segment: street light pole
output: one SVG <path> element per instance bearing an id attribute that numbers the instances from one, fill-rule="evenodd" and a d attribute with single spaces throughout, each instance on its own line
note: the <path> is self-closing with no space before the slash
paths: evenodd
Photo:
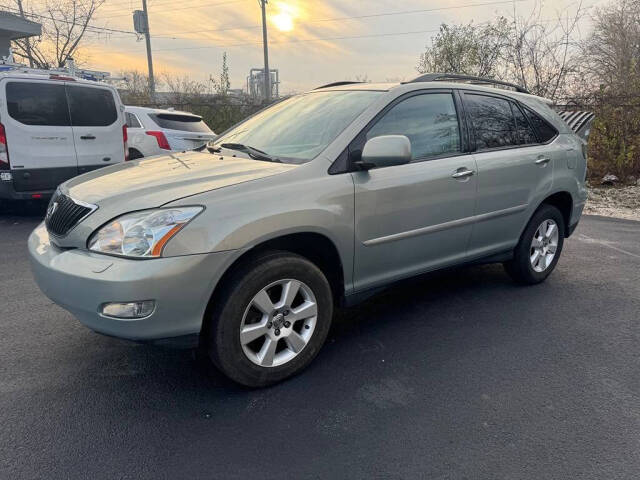
<path id="1" fill-rule="evenodd" d="M 145 34 L 146 47 L 148 66 L 148 75 L 150 95 L 151 99 L 153 100 L 155 96 L 155 83 L 154 79 L 153 66 L 151 46 L 150 33 L 148 12 L 146 0 L 142 0 L 142 4 L 143 8 L 145 23 L 145 27 L 144 36 Z"/>
<path id="2" fill-rule="evenodd" d="M 266 19 L 266 5 L 268 0 L 260 0 L 262 12 L 263 39 L 264 61 L 264 78 L 265 100 L 268 103 L 271 99 L 271 82 L 269 65 L 268 50 L 267 24 Z"/>

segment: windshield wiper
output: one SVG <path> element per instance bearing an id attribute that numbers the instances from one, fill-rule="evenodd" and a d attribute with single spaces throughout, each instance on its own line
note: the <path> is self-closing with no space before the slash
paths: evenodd
<path id="1" fill-rule="evenodd" d="M 263 151 L 247 145 L 235 143 L 224 143 L 217 146 L 219 147 L 231 150 L 235 150 L 243 152 L 248 154 L 252 158 L 258 160 L 268 161 L 278 163 L 283 163 L 279 158 L 272 156 L 267 153 Z"/>

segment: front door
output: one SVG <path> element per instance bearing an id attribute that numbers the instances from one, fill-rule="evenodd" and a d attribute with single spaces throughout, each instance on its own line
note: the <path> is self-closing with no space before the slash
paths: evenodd
<path id="1" fill-rule="evenodd" d="M 462 153 L 461 130 L 452 91 L 414 93 L 396 100 L 352 144 L 352 151 L 360 150 L 367 139 L 382 135 L 398 134 L 407 136 L 411 143 L 413 161 L 408 164 L 351 173 L 355 184 L 355 256 L 354 287 L 358 291 L 423 272 L 463 261 L 471 232 L 476 196 L 476 166 L 472 155 Z"/>

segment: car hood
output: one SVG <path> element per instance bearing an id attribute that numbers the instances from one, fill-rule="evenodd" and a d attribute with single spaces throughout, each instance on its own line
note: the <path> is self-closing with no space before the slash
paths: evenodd
<path id="1" fill-rule="evenodd" d="M 103 208 L 117 205 L 126 205 L 128 210 L 135 210 L 156 207 L 181 198 L 232 185 L 262 178 L 295 169 L 296 165 L 275 163 L 230 156 L 224 156 L 192 151 L 126 162 L 112 167 L 96 170 L 68 181 L 62 188 L 74 199 L 97 205 Z"/>

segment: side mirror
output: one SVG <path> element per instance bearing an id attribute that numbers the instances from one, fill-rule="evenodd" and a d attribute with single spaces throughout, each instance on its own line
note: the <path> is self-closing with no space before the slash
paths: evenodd
<path id="1" fill-rule="evenodd" d="M 363 170 L 367 170 L 371 168 L 380 168 L 409 163 L 412 159 L 411 148 L 411 144 L 408 138 L 403 135 L 385 135 L 372 138 L 367 141 L 362 151 L 361 160 L 355 164 Z"/>

